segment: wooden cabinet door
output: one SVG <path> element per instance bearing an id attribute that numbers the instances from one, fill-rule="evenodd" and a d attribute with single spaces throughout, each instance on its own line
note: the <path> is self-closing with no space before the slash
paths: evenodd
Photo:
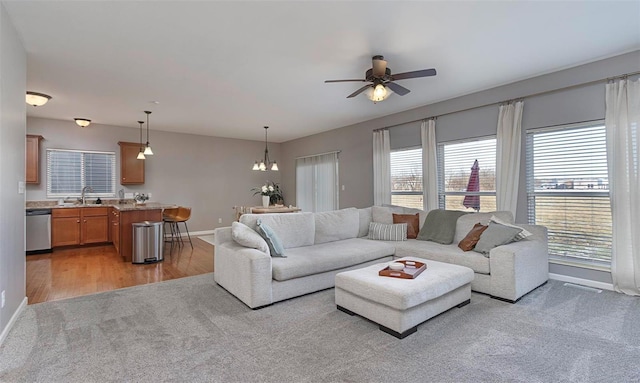
<path id="1" fill-rule="evenodd" d="M 122 142 L 118 142 L 120 149 L 120 184 L 124 185 L 133 184 L 144 184 L 145 180 L 145 160 L 138 160 L 137 157 L 141 147 L 139 143 Z"/>
<path id="2" fill-rule="evenodd" d="M 120 225 L 119 212 L 112 208 L 111 223 L 110 221 L 111 227 L 111 240 L 115 248 L 117 253 L 120 254 Z"/>
<path id="3" fill-rule="evenodd" d="M 108 232 L 109 226 L 107 214 L 103 216 L 87 216 L 83 217 L 82 224 L 82 232 L 81 236 L 82 240 L 82 244 L 98 243 L 107 242 L 108 240 Z"/>
<path id="4" fill-rule="evenodd" d="M 39 135 L 26 135 L 26 170 L 25 179 L 26 183 L 31 184 L 40 184 L 39 169 L 39 151 L 40 141 L 44 138 Z"/>
<path id="5" fill-rule="evenodd" d="M 52 217 L 52 247 L 76 245 L 80 244 L 80 217 Z"/>

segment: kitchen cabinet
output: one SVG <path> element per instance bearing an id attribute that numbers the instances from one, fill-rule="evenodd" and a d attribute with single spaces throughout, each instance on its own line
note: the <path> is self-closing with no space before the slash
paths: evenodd
<path id="1" fill-rule="evenodd" d="M 118 209 L 111 208 L 111 213 L 110 218 L 111 220 L 110 225 L 110 229 L 111 241 L 113 244 L 117 253 L 120 254 L 120 213 Z"/>
<path id="2" fill-rule="evenodd" d="M 52 247 L 79 245 L 108 242 L 109 238 L 108 236 L 109 230 L 107 207 L 89 207 L 85 208 L 64 208 L 52 209 Z"/>
<path id="3" fill-rule="evenodd" d="M 162 208 L 156 209 L 147 209 L 123 210 L 119 212 L 119 253 L 125 262 L 131 262 L 133 249 L 133 223 L 146 221 L 157 222 L 162 222 Z"/>
<path id="4" fill-rule="evenodd" d="M 120 149 L 120 185 L 140 184 L 144 184 L 145 180 L 145 164 L 146 160 L 138 160 L 137 157 L 141 147 L 139 143 L 122 142 L 118 142 Z"/>
<path id="5" fill-rule="evenodd" d="M 40 141 L 44 138 L 40 135 L 26 135 L 26 146 L 25 151 L 26 159 L 26 170 L 25 179 L 26 183 L 31 184 L 40 184 L 40 173 L 39 169 L 40 155 Z"/>

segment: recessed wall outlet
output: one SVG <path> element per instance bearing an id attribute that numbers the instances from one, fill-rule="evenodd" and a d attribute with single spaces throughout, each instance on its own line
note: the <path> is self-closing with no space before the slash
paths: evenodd
<path id="1" fill-rule="evenodd" d="M 218 221 L 218 223 L 222 223 L 222 218 L 219 218 Z"/>
<path id="2" fill-rule="evenodd" d="M 5 291 L 4 289 L 1 293 L 1 299 L 0 308 L 4 308 L 5 306 Z"/>

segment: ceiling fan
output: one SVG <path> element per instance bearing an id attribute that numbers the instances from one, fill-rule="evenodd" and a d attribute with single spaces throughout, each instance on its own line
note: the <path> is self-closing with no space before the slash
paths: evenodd
<path id="1" fill-rule="evenodd" d="M 392 74 L 390 68 L 387 67 L 387 63 L 382 55 L 377 55 L 372 57 L 372 67 L 366 71 L 364 79 L 327 80 L 324 83 L 345 82 L 369 82 L 370 84 L 365 85 L 348 96 L 346 98 L 352 98 L 369 89 L 373 89 L 369 97 L 374 103 L 385 99 L 389 94 L 387 87 L 397 94 L 403 96 L 411 91 L 393 81 L 415 78 L 434 76 L 436 75 L 436 69 L 427 69 L 401 73 L 396 74 Z"/>

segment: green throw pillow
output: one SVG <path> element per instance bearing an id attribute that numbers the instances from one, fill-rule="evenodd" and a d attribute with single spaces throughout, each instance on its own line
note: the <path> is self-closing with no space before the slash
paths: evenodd
<path id="1" fill-rule="evenodd" d="M 452 210 L 436 209 L 429 212 L 426 218 L 423 226 L 416 239 L 419 240 L 431 241 L 443 244 L 451 244 L 453 241 L 455 233 L 457 220 L 461 216 L 467 214 L 466 212 Z"/>
<path id="2" fill-rule="evenodd" d="M 490 222 L 487 229 L 482 233 L 479 240 L 473 250 L 474 251 L 481 253 L 488 257 L 490 250 L 498 246 L 510 243 L 514 241 L 516 237 L 522 230 L 521 228 L 516 228 L 499 224 L 494 222 Z"/>
<path id="3" fill-rule="evenodd" d="M 263 237 L 269 248 L 271 257 L 287 257 L 284 254 L 284 248 L 280 240 L 270 227 L 262 222 L 259 218 L 256 223 L 257 232 Z"/>

